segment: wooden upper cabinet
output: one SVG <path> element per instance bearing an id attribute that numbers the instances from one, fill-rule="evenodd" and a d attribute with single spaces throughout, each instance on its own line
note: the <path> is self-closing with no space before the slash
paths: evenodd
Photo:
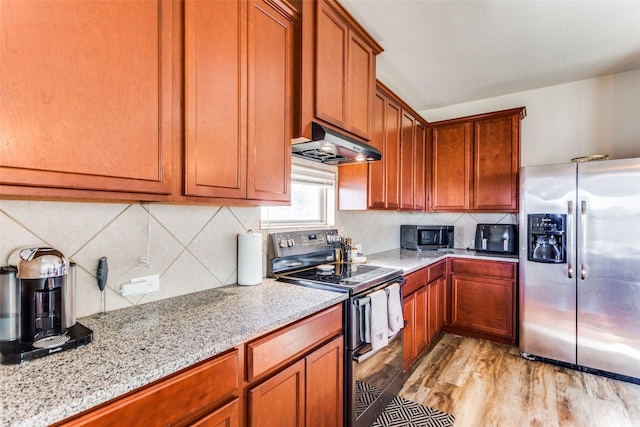
<path id="1" fill-rule="evenodd" d="M 409 113 L 403 110 L 402 115 L 401 150 L 401 165 L 400 169 L 401 181 L 401 209 L 406 210 L 414 210 L 414 179 L 415 157 L 415 127 L 416 119 Z"/>
<path id="2" fill-rule="evenodd" d="M 108 192 L 121 194 L 110 198 L 144 198 L 138 194 L 161 195 L 172 192 L 172 54 L 173 32 L 172 3 L 167 1 L 122 2 L 116 1 L 82 2 L 73 0 L 36 1 L 0 1 L 0 67 L 3 76 L 0 80 L 0 183 L 3 195 L 32 196 L 71 196 L 82 190 L 101 191 L 104 198 Z"/>
<path id="3" fill-rule="evenodd" d="M 400 209 L 400 169 L 402 122 L 402 109 L 385 93 L 378 90 L 375 95 L 373 106 L 373 138 L 371 144 L 380 150 L 382 154 L 382 160 L 369 164 L 369 183 L 368 188 L 369 198 L 368 209 Z"/>
<path id="4" fill-rule="evenodd" d="M 233 198 L 246 198 L 247 190 L 246 160 L 247 156 L 247 131 L 241 125 L 247 121 L 247 90 L 246 81 L 247 71 L 246 48 L 247 3 L 234 1 L 219 1 L 209 2 L 190 0 L 185 2 L 185 115 L 186 122 L 185 151 L 185 195 Z"/>
<path id="5" fill-rule="evenodd" d="M 422 211 L 426 210 L 427 206 L 426 187 L 427 158 L 426 154 L 427 150 L 427 128 L 421 123 L 417 122 L 415 132 L 415 147 L 414 170 L 414 199 L 413 210 Z"/>
<path id="6" fill-rule="evenodd" d="M 248 192 L 248 199 L 285 202 L 290 200 L 291 164 L 291 141 L 293 137 L 294 97 L 294 48 L 295 26 L 294 11 L 283 2 L 256 0 L 250 2 L 249 17 L 249 61 L 248 66 L 249 92 L 248 176 L 249 181 Z"/>
<path id="7" fill-rule="evenodd" d="M 382 160 L 363 165 L 351 165 L 340 167 L 338 181 L 339 191 L 338 195 L 339 209 L 360 210 L 368 209 L 397 210 L 401 208 L 401 196 L 404 203 L 409 203 L 411 209 L 423 210 L 425 193 L 422 185 L 421 196 L 414 193 L 424 180 L 417 175 L 424 176 L 424 163 L 417 164 L 419 158 L 424 160 L 424 126 L 418 130 L 416 117 L 405 110 L 397 97 L 379 82 L 372 104 L 372 139 L 369 144 L 377 148 L 382 154 Z M 420 143 L 416 143 L 419 134 L 421 139 Z M 414 186 L 414 180 L 421 181 Z"/>
<path id="8" fill-rule="evenodd" d="M 426 128 L 411 112 L 403 110 L 402 119 L 401 152 L 401 210 L 425 211 L 426 207 L 426 192 L 425 188 L 426 182 Z"/>
<path id="9" fill-rule="evenodd" d="M 290 200 L 290 173 L 291 163 L 290 142 L 293 135 L 294 30 L 295 16 L 287 4 L 275 1 L 257 1 L 241 2 L 233 0 L 207 2 L 190 0 L 185 3 L 185 101 L 186 130 L 185 145 L 185 195 L 218 198 L 285 201 Z"/>
<path id="10" fill-rule="evenodd" d="M 303 14 L 302 37 L 302 83 L 301 134 L 306 137 L 311 137 L 311 121 L 318 119 L 366 141 L 371 140 L 372 128 L 371 110 L 375 89 L 375 56 L 382 52 L 382 48 L 371 38 L 337 1 L 333 0 L 302 1 Z"/>
<path id="11" fill-rule="evenodd" d="M 347 57 L 347 94 L 346 98 L 347 130 L 366 139 L 371 139 L 371 105 L 375 90 L 375 55 L 372 48 L 354 32 L 350 30 Z"/>
<path id="12" fill-rule="evenodd" d="M 402 112 L 400 106 L 390 101 L 386 103 L 385 126 L 385 148 L 382 161 L 385 162 L 387 186 L 386 209 L 400 209 L 400 185 L 401 127 Z"/>
<path id="13" fill-rule="evenodd" d="M 520 115 L 516 114 L 487 119 L 474 122 L 474 147 L 473 210 L 481 210 L 518 211 L 518 197 L 519 146 L 519 135 Z"/>
<path id="14" fill-rule="evenodd" d="M 450 120 L 431 124 L 432 130 L 431 158 L 432 162 L 432 210 L 439 211 L 518 212 L 518 175 L 520 163 L 520 121 L 525 115 L 525 109 L 522 107 L 513 109 Z"/>
<path id="15" fill-rule="evenodd" d="M 377 90 L 373 100 L 372 111 L 372 139 L 370 145 L 378 149 L 383 155 L 382 160 L 370 163 L 368 166 L 368 209 L 384 209 L 386 206 L 386 186 L 387 180 L 385 163 L 386 159 L 385 146 L 385 122 L 386 98 Z"/>
<path id="16" fill-rule="evenodd" d="M 432 133 L 432 210 L 437 211 L 461 211 L 468 210 L 470 205 L 470 187 L 471 159 L 471 134 L 472 128 L 469 122 L 439 127 L 434 127 Z"/>
<path id="17" fill-rule="evenodd" d="M 319 1 L 317 13 L 317 30 L 318 38 L 316 42 L 316 87 L 315 106 L 316 116 L 341 128 L 346 128 L 346 110 L 347 66 L 346 62 L 349 37 L 348 27 L 332 8 Z"/>

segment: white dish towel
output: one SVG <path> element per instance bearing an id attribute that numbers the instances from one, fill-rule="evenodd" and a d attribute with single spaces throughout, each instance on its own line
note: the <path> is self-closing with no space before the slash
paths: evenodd
<path id="1" fill-rule="evenodd" d="M 404 327 L 404 323 L 401 299 L 400 298 L 400 287 L 398 283 L 395 283 L 387 288 L 389 292 L 388 299 L 388 333 L 390 338 L 397 333 Z"/>
<path id="2" fill-rule="evenodd" d="M 380 290 L 371 293 L 369 296 L 371 301 L 369 305 L 370 309 L 369 315 L 370 321 L 371 344 L 372 350 L 376 350 L 385 346 L 388 344 L 388 329 L 387 296 L 385 290 Z"/>

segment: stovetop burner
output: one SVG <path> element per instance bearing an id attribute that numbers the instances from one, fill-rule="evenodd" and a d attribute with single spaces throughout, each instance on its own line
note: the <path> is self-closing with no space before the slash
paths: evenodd
<path id="1" fill-rule="evenodd" d="M 344 263 L 336 262 L 343 257 L 336 256 L 341 252 L 340 243 L 340 237 L 336 229 L 305 230 L 270 233 L 267 248 L 267 270 L 269 277 L 275 277 L 281 281 L 334 291 L 347 292 L 351 295 L 355 295 L 368 289 L 401 277 L 403 273 L 401 269 L 381 267 L 366 264 Z"/>
<path id="2" fill-rule="evenodd" d="M 327 271 L 326 268 L 320 270 L 316 266 L 294 271 L 288 272 L 278 275 L 278 279 L 284 280 L 289 282 L 312 286 L 315 284 L 320 287 L 346 292 L 354 294 L 388 281 L 402 275 L 402 271 L 397 269 L 376 266 L 364 264 L 333 263 L 334 269 Z"/>

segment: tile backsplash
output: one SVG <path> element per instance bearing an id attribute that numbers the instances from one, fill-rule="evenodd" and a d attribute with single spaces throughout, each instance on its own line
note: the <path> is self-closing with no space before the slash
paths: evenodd
<path id="1" fill-rule="evenodd" d="M 106 299 L 107 311 L 235 283 L 237 279 L 237 234 L 260 228 L 260 209 L 256 207 L 193 206 L 133 203 L 129 204 L 24 201 L 12 200 L 0 200 L 0 265 L 7 265 L 9 256 L 17 249 L 25 247 L 48 246 L 58 249 L 77 264 L 76 314 L 80 317 L 96 313 L 100 310 L 101 295 L 95 279 L 98 259 L 104 256 L 108 257 L 109 269 Z M 345 235 L 351 236 L 355 243 L 362 243 L 365 253 L 373 253 L 399 247 L 399 229 L 401 224 L 443 224 L 455 226 L 456 247 L 472 247 L 476 224 L 482 222 L 516 223 L 516 216 L 509 214 L 435 214 L 368 211 L 339 211 L 336 216 L 336 227 Z M 122 297 L 115 289 L 133 277 L 153 275 L 160 274 L 160 291 L 136 297 Z M 146 256 L 152 263 L 149 267 L 140 261 Z"/>

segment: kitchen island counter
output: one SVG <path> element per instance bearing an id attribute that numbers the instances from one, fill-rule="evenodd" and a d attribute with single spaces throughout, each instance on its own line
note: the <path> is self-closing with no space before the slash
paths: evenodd
<path id="1" fill-rule="evenodd" d="M 394 249 L 367 255 L 367 263 L 384 267 L 399 268 L 403 270 L 405 275 L 449 257 L 474 259 L 479 260 L 488 260 L 506 262 L 513 262 L 517 263 L 519 260 L 517 256 L 506 256 L 476 253 L 476 251 L 464 249 L 452 249 L 432 251 L 418 251 L 406 249 Z"/>
<path id="2" fill-rule="evenodd" d="M 79 318 L 79 322 L 93 330 L 94 341 L 85 347 L 55 354 L 18 365 L 0 365 L 0 426 L 46 426 L 103 403 L 288 324 L 345 300 L 348 294 L 319 290 L 265 279 L 263 283 L 255 286 L 232 285 L 109 312 L 103 318 L 93 317 Z"/>

